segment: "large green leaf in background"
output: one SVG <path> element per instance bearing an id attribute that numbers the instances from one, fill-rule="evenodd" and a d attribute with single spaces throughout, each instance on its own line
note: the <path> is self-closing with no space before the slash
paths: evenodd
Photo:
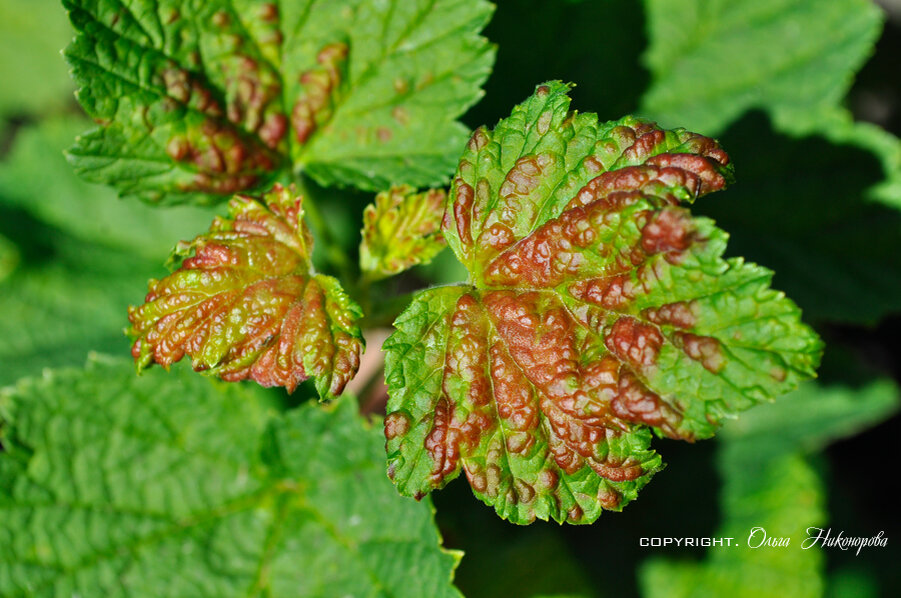
<path id="1" fill-rule="evenodd" d="M 7 238 L 16 256 L 0 288 L 0 385 L 10 383 L 19 377 L 36 374 L 44 367 L 82 364 L 89 349 L 127 354 L 128 342 L 122 331 L 128 325 L 126 307 L 141 300 L 148 276 L 160 273 L 159 260 L 179 239 L 188 238 L 208 223 L 212 212 L 193 207 L 155 208 L 135 202 L 118 201 L 110 189 L 81 182 L 66 162 L 62 153 L 74 133 L 85 125 L 83 119 L 49 119 L 19 130 L 7 159 L 0 166 L 0 234 Z"/>
<path id="2" fill-rule="evenodd" d="M 843 100 L 855 72 L 870 53 L 881 29 L 881 12 L 868 0 L 646 0 L 650 45 L 644 57 L 654 79 L 643 100 L 643 109 L 664 123 L 690 126 L 709 134 L 716 134 L 750 108 L 766 108 L 780 122 L 815 120 L 821 114 L 829 112 Z"/>
<path id="3" fill-rule="evenodd" d="M 641 112 L 667 124 L 677 124 L 719 136 L 739 165 L 739 185 L 722 197 L 699 208 L 731 233 L 734 251 L 775 269 L 776 283 L 794 297 L 811 318 L 871 323 L 901 306 L 901 255 L 896 248 L 901 229 L 901 155 L 901 141 L 868 123 L 855 123 L 841 104 L 855 72 L 869 55 L 882 27 L 879 8 L 864 0 L 809 1 L 805 0 L 646 0 L 650 45 L 644 59 L 652 74 L 652 84 L 644 96 Z M 765 118 L 748 110 L 763 110 Z"/>
<path id="4" fill-rule="evenodd" d="M 825 555 L 822 548 L 801 549 L 801 542 L 808 537 L 807 527 L 829 527 L 826 515 L 823 483 L 806 455 L 841 437 L 853 435 L 897 412 L 899 405 L 899 388 L 888 380 L 877 380 L 859 389 L 820 386 L 811 382 L 773 404 L 750 411 L 723 428 L 718 466 L 725 484 L 720 498 L 725 521 L 715 533 L 716 537 L 732 537 L 739 547 L 713 547 L 708 550 L 708 558 L 701 563 L 654 558 L 643 565 L 640 574 L 644 598 L 678 598 L 720 596 L 747 598 L 766 598 L 777 595 L 789 598 L 819 598 L 826 590 Z M 751 528 L 764 527 L 769 537 L 791 537 L 789 547 L 748 548 L 748 538 Z"/>
<path id="5" fill-rule="evenodd" d="M 73 595 L 115 597 L 256 596 L 296 598 L 307 596 L 433 597 L 460 596 L 450 583 L 459 555 L 441 550 L 430 506 L 399 498 L 384 473 L 381 429 L 361 422 L 352 399 L 343 399 L 327 409 L 311 403 L 280 416 L 256 387 L 216 384 L 182 369 L 168 375 L 159 371 L 136 378 L 128 361 L 102 359 L 81 370 L 62 370 L 22 381 L 0 394 L 3 451 L 0 461 L 0 593 L 6 598 Z"/>
<path id="6" fill-rule="evenodd" d="M 65 52 L 80 88 L 77 96 L 89 114 L 103 124 L 81 138 L 71 152 L 73 165 L 85 177 L 152 200 L 178 201 L 184 193 L 205 201 L 260 186 L 293 170 L 302 170 L 324 185 L 351 185 L 370 190 L 385 189 L 393 182 L 418 186 L 444 184 L 466 139 L 467 129 L 454 120 L 481 96 L 480 86 L 490 71 L 494 54 L 491 45 L 478 34 L 492 14 L 492 5 L 483 0 L 309 0 L 296 2 L 143 0 L 136 2 L 85 0 L 64 0 L 78 36 Z"/>

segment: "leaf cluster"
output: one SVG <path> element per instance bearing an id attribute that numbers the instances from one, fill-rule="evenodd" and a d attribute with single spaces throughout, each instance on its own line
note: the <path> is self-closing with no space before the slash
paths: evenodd
<path id="1" fill-rule="evenodd" d="M 809 525 L 873 524 L 841 503 L 842 458 L 829 446 L 895 414 L 899 395 L 886 342 L 901 302 L 901 143 L 891 132 L 857 119 L 864 92 L 850 86 L 884 27 L 881 12 L 865 0 L 828 2 L 664 0 L 548 3 L 535 0 L 389 0 L 284 1 L 63 0 L 61 5 L 0 7 L 0 57 L 7 83 L 0 96 L 0 594 L 148 596 L 460 595 L 452 580 L 469 595 L 509 595 L 818 596 L 899 587 L 883 567 L 837 560 L 821 551 L 708 550 L 680 560 L 631 547 L 642 534 L 746 536 L 752 526 L 799 539 Z M 644 500 L 594 526 L 511 528 L 502 521 L 589 523 L 636 500 Z M 475 496 L 498 514 L 476 507 L 462 483 L 430 496 L 462 473 Z M 471 558 L 443 549 L 436 525 Z M 53 56 L 75 30 L 65 53 L 72 80 Z M 185 357 L 196 370 L 230 383 L 204 379 L 177 363 Z M 849 457 L 859 469 L 874 461 L 869 453 Z M 129 346 L 140 377 L 122 359 Z M 166 274 L 158 266 L 174 244 Z M 74 86 L 80 109 L 64 97 Z"/>

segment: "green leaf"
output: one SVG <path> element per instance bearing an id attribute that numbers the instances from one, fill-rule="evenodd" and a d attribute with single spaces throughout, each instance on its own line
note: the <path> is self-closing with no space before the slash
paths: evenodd
<path id="1" fill-rule="evenodd" d="M 653 118 L 720 134 L 742 168 L 743 185 L 704 211 L 733 234 L 734 247 L 742 255 L 776 269 L 778 284 L 793 296 L 811 318 L 871 323 L 901 306 L 901 264 L 894 240 L 901 230 L 901 216 L 875 203 L 901 208 L 901 140 L 869 123 L 856 123 L 842 104 L 855 73 L 872 52 L 882 27 L 882 11 L 871 2 L 856 0 L 815 3 L 792 0 L 744 0 L 705 2 L 698 0 L 647 0 L 650 46 L 645 58 L 654 80 L 644 97 L 641 112 Z M 751 109 L 765 111 L 773 125 L 761 123 L 758 115 L 744 115 Z"/>
<path id="2" fill-rule="evenodd" d="M 717 134 L 749 108 L 763 108 L 770 112 L 776 121 L 802 128 L 832 110 L 843 100 L 855 72 L 869 55 L 882 27 L 881 10 L 867 0 L 835 0 L 828 2 L 809 2 L 802 0 L 645 0 L 650 43 L 644 59 L 652 74 L 653 83 L 644 96 L 642 112 L 665 123 L 678 123 Z"/>
<path id="3" fill-rule="evenodd" d="M 708 557 L 704 563 L 681 562 L 657 558 L 647 562 L 641 567 L 639 576 L 643 598 L 705 598 L 711 596 L 726 596 L 738 598 L 768 598 L 772 596 L 783 596 L 787 598 L 818 598 L 823 595 L 825 556 L 819 549 L 802 550 L 799 543 L 807 537 L 807 528 L 823 526 L 826 522 L 824 487 L 815 471 L 801 455 L 789 453 L 764 462 L 751 472 L 724 461 L 722 469 L 726 477 L 722 501 L 727 521 L 715 532 L 714 537 L 732 538 L 732 546 L 719 546 L 708 548 Z M 751 529 L 762 527 L 770 538 L 789 537 L 791 541 L 788 547 L 748 547 L 748 540 Z M 754 546 L 762 537 L 758 534 L 753 541 Z"/>
<path id="4" fill-rule="evenodd" d="M 11 151 L 0 165 L 0 202 L 25 210 L 46 224 L 67 232 L 87 243 L 99 243 L 122 252 L 158 260 L 160 255 L 168 252 L 179 239 L 187 237 L 208 223 L 214 214 L 211 210 L 188 206 L 162 208 L 133 202 L 116 201 L 115 193 L 106 187 L 86 183 L 73 173 L 62 152 L 88 121 L 81 118 L 59 118 L 44 119 L 33 125 L 24 127 L 17 132 Z"/>
<path id="5" fill-rule="evenodd" d="M 726 518 L 715 536 L 732 538 L 737 547 L 710 547 L 705 562 L 695 563 L 653 559 L 642 566 L 640 576 L 644 598 L 677 597 L 736 596 L 742 598 L 762 598 L 776 595 L 794 598 L 816 598 L 824 594 L 825 556 L 821 548 L 802 549 L 801 544 L 809 535 L 807 527 L 824 527 L 826 522 L 825 499 L 822 480 L 804 456 L 839 438 L 850 436 L 896 412 L 901 405 L 898 386 L 888 380 L 877 380 L 859 389 L 837 386 L 828 388 L 810 382 L 772 404 L 753 410 L 724 426 L 718 466 L 725 483 L 721 503 Z M 751 529 L 762 527 L 770 538 L 790 538 L 789 547 L 754 547 L 763 537 L 759 534 L 749 540 Z"/>
<path id="6" fill-rule="evenodd" d="M 71 595 L 116 597 L 237 596 L 301 597 L 308 596 L 460 596 L 450 583 L 459 555 L 441 550 L 430 507 L 399 499 L 380 468 L 381 434 L 361 421 L 351 400 L 342 400 L 325 409 L 311 403 L 280 416 L 254 387 L 215 384 L 181 370 L 170 377 L 159 372 L 136 378 L 126 362 L 104 360 L 90 364 L 87 370 L 63 370 L 22 382 L 0 395 L 3 451 L 0 455 L 0 594 L 9 598 Z"/>
<path id="7" fill-rule="evenodd" d="M 731 174 L 727 156 L 715 141 L 680 129 L 669 132 L 633 117 L 600 124 L 594 114 L 569 112 L 569 86 L 553 81 L 542 86 L 492 131 L 477 129 L 465 151 L 449 195 L 443 234 L 470 274 L 469 284 L 424 290 L 395 323 L 397 330 L 386 343 L 386 376 L 391 394 L 386 425 L 389 472 L 404 495 L 422 496 L 465 471 L 476 495 L 511 521 L 525 524 L 536 518 L 591 523 L 604 508 L 621 509 L 661 466 L 660 457 L 650 449 L 650 426 L 664 436 L 691 440 L 711 436 L 722 418 L 783 393 L 814 373 L 822 347 L 814 332 L 800 322 L 797 306 L 768 286 L 772 272 L 738 259 L 722 260 L 726 237 L 710 220 L 694 217 L 678 204 L 723 187 Z"/>
<path id="8" fill-rule="evenodd" d="M 303 219 L 302 197 L 278 184 L 260 200 L 236 195 L 229 204 L 230 218 L 216 218 L 207 233 L 177 246 L 174 257 L 182 260 L 178 270 L 161 280 L 151 280 L 144 305 L 129 309 L 130 328 L 127 333 L 135 339 L 132 351 L 139 371 L 154 362 L 167 367 L 189 354 L 195 370 L 208 372 L 229 381 L 252 379 L 264 386 L 283 386 L 292 392 L 299 383 L 313 376 L 320 397 L 338 396 L 358 369 L 364 341 L 357 322 L 363 315 L 358 305 L 346 295 L 337 279 L 314 272 L 311 261 L 312 237 Z"/>
<path id="9" fill-rule="evenodd" d="M 484 0 L 357 0 L 278 2 L 216 0 L 190 5 L 172 0 L 131 2 L 87 0 L 63 0 L 78 35 L 65 52 L 79 87 L 78 97 L 88 114 L 102 124 L 79 139 L 69 155 L 77 171 L 89 180 L 115 185 L 122 193 L 136 194 L 153 201 L 212 201 L 243 190 L 264 188 L 276 178 L 301 169 L 323 185 L 350 185 L 377 191 L 397 182 L 425 187 L 445 181 L 465 140 L 466 128 L 455 119 L 481 96 L 480 86 L 490 71 L 494 53 L 487 41 L 478 34 L 491 15 L 492 6 Z"/>
<path id="10" fill-rule="evenodd" d="M 435 189 L 419 193 L 407 185 L 377 194 L 375 202 L 365 208 L 363 218 L 362 241 L 360 247 L 360 269 L 376 279 L 397 274 L 416 265 L 429 263 L 446 245 L 440 231 L 446 194 L 443 190 Z"/>
<path id="11" fill-rule="evenodd" d="M 811 453 L 821 449 L 836 439 L 851 437 L 896 413 L 901 405 L 901 395 L 896 384 L 886 379 L 877 379 L 858 389 L 842 386 L 827 386 L 806 382 L 797 390 L 769 405 L 764 405 L 751 411 L 725 426 L 721 433 L 730 450 L 745 443 L 753 443 L 753 450 L 742 448 L 743 452 L 759 462 L 771 455 L 796 451 Z"/>
<path id="12" fill-rule="evenodd" d="M 59 49 L 71 40 L 71 30 L 66 19 L 65 12 L 58 2 L 50 0 L 5 0 L 0 6 L 0 62 L 3 66 L 3 84 L 0 88 L 0 117 L 11 115 L 36 114 L 49 109 L 60 109 L 70 100 L 73 86 L 64 61 L 59 54 Z"/>

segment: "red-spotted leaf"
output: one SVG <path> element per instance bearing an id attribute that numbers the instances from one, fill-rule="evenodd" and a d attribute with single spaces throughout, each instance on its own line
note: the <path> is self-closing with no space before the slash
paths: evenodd
<path id="1" fill-rule="evenodd" d="M 475 494 L 509 520 L 526 524 L 536 518 L 585 523 L 595 520 L 603 509 L 621 509 L 661 466 L 660 457 L 650 449 L 651 432 L 688 441 L 711 436 L 723 418 L 792 389 L 798 381 L 813 376 L 821 351 L 820 339 L 800 321 L 797 306 L 769 286 L 772 272 L 739 259 L 722 259 L 727 235 L 707 219 L 694 217 L 679 204 L 724 187 L 732 175 L 728 157 L 715 141 L 680 129 L 668 131 L 634 117 L 600 124 L 596 115 L 570 112 L 567 84 L 548 82 L 493 130 L 477 129 L 463 155 L 447 203 L 442 233 L 472 276 L 467 284 L 425 290 L 396 321 L 396 332 L 385 342 L 390 399 L 385 423 L 390 474 L 403 495 L 421 496 L 465 472 Z"/>
<path id="2" fill-rule="evenodd" d="M 302 381 L 313 376 L 321 397 L 337 396 L 358 369 L 363 342 L 357 322 L 362 313 L 334 278 L 315 273 L 311 264 L 312 239 L 303 219 L 302 198 L 294 196 L 293 190 L 277 185 L 259 201 L 246 196 L 234 196 L 229 205 L 229 218 L 216 218 L 208 233 L 178 245 L 175 254 L 183 260 L 179 269 L 161 280 L 151 280 L 144 305 L 129 309 L 130 334 L 135 340 L 132 351 L 139 371 L 154 362 L 167 367 L 188 354 L 196 371 L 207 371 L 229 381 L 252 379 L 264 386 L 285 386 L 290 392 Z"/>
<path id="3" fill-rule="evenodd" d="M 443 190 L 433 189 L 418 194 L 410 186 L 402 186 L 377 194 L 374 204 L 367 205 L 363 217 L 362 241 L 360 247 L 360 264 L 363 271 L 375 278 L 394 275 L 418 264 L 429 263 L 446 245 L 440 230 L 446 194 Z"/>
<path id="4" fill-rule="evenodd" d="M 324 185 L 350 185 L 377 191 L 399 182 L 423 186 L 442 184 L 452 171 L 469 131 L 456 119 L 483 94 L 480 87 L 493 65 L 494 49 L 479 33 L 491 16 L 493 6 L 485 0 L 344 0 L 279 2 L 266 0 L 211 0 L 189 3 L 178 0 L 63 0 L 77 35 L 65 52 L 79 87 L 78 100 L 100 126 L 81 137 L 69 154 L 76 170 L 86 178 L 153 201 L 213 201 L 247 189 L 264 189 L 282 173 L 303 171 Z"/>

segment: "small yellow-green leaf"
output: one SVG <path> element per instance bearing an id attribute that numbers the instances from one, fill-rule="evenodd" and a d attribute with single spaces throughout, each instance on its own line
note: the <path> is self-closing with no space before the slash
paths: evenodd
<path id="1" fill-rule="evenodd" d="M 433 189 L 420 193 L 408 186 L 399 186 L 378 194 L 374 202 L 366 207 L 363 217 L 362 241 L 360 247 L 360 263 L 362 271 L 376 278 L 397 274 L 416 265 L 429 263 L 446 245 L 440 230 L 446 194 L 443 190 Z"/>

